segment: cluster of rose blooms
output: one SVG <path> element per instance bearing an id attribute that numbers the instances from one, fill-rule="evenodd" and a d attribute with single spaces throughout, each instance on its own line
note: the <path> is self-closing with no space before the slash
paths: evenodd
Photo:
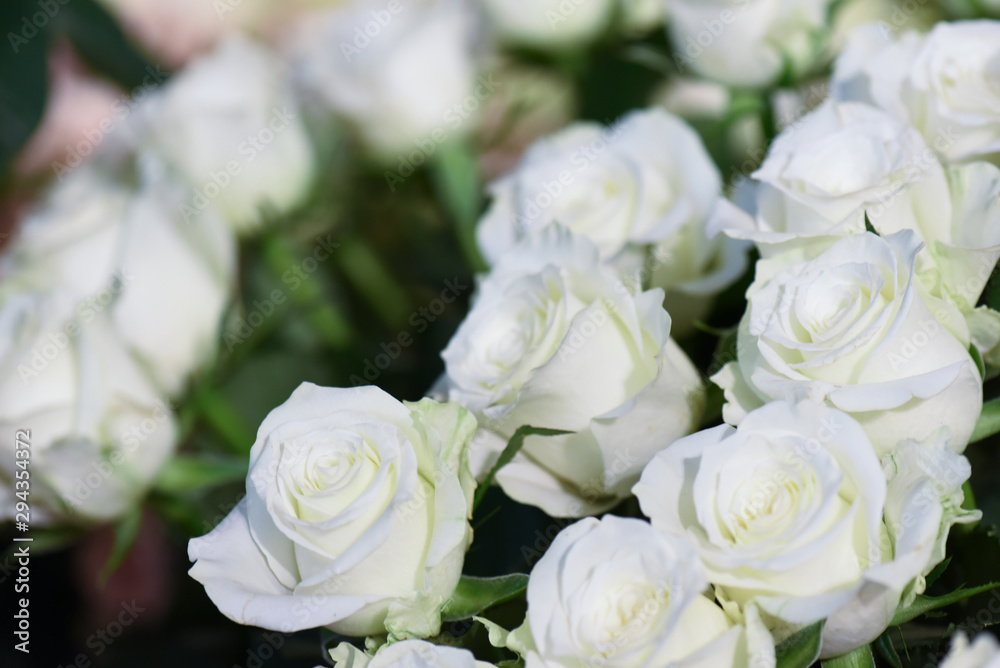
<path id="1" fill-rule="evenodd" d="M 835 67 L 829 99 L 781 132 L 760 167 L 737 193 L 742 209 L 723 198 L 720 176 L 693 129 L 661 109 L 635 111 L 610 128 L 580 122 L 531 146 L 517 168 L 491 186 L 492 206 L 478 226 L 478 241 L 492 269 L 480 279 L 471 311 L 442 355 L 447 370 L 427 400 L 403 404 L 374 388 L 328 389 L 305 385 L 264 421 L 252 452 L 246 499 L 214 532 L 191 542 L 192 573 L 224 613 L 242 623 L 286 631 L 323 625 L 350 636 L 369 636 L 367 655 L 346 642 L 332 652 L 336 662 L 394 665 L 410 652 L 419 665 L 473 665 L 472 653 L 419 641 L 435 634 L 461 574 L 476 481 L 484 481 L 517 428 L 529 425 L 568 432 L 531 437 L 494 478 L 508 496 L 558 517 L 584 518 L 562 530 L 530 574 L 525 624 L 509 632 L 484 618 L 494 645 L 515 651 L 530 666 L 776 665 L 775 644 L 823 619 L 821 657 L 842 656 L 875 640 L 925 586 L 925 578 L 944 558 L 949 529 L 981 515 L 962 506 L 971 467 L 963 456 L 982 409 L 983 360 L 992 364 L 997 353 L 1000 313 L 976 304 L 1000 256 L 1000 170 L 986 159 L 1000 148 L 1000 112 L 994 61 L 1000 47 L 1000 23 L 939 24 L 930 34 L 887 39 L 878 25 L 856 31 Z M 705 391 L 700 374 L 670 336 L 688 330 L 718 292 L 742 273 L 748 242 L 760 252 L 732 358 L 710 379 L 725 391 L 724 424 L 697 432 Z M 967 665 L 998 650 L 986 635 L 970 650 L 959 640 L 951 665 Z M 601 514 L 634 493 L 648 521 Z"/>
<path id="2" fill-rule="evenodd" d="M 777 645 L 822 621 L 820 658 L 840 657 L 873 642 L 926 588 L 925 578 L 943 561 L 950 528 L 981 516 L 965 506 L 963 487 L 973 473 L 964 455 L 982 411 L 984 370 L 1000 366 L 1000 312 L 978 304 L 1000 256 L 1000 22 L 937 23 L 928 33 L 897 31 L 883 21 L 851 30 L 835 62 L 826 100 L 784 126 L 759 166 L 730 193 L 697 132 L 660 106 L 632 112 L 610 126 L 580 121 L 538 140 L 489 190 L 492 200 L 475 233 L 490 270 L 479 278 L 471 310 L 442 354 L 446 373 L 420 402 L 401 402 L 375 387 L 322 388 L 306 383 L 263 421 L 250 454 L 245 499 L 210 534 L 190 541 L 191 572 L 223 614 L 240 623 L 285 632 L 322 627 L 365 640 L 365 650 L 344 642 L 330 652 L 338 666 L 485 666 L 467 650 L 432 643 L 461 579 L 477 485 L 494 481 L 509 498 L 571 520 L 530 572 L 525 622 L 508 630 L 481 616 L 493 646 L 509 650 L 528 666 L 776 666 Z M 256 230 L 265 211 L 293 209 L 308 192 L 324 123 L 309 120 L 309 104 L 341 115 L 390 168 L 449 126 L 448 112 L 477 86 L 476 22 L 467 2 L 402 2 L 397 6 L 357 2 L 312 19 L 281 57 L 240 37 L 230 37 L 153 94 L 91 161 L 67 174 L 28 218 L 1 263 L 0 423 L 13 430 L 35 420 L 40 509 L 53 518 L 108 520 L 137 501 L 170 454 L 176 437 L 168 404 L 212 354 L 235 278 L 235 234 Z M 762 87 L 816 64 L 830 1 L 674 0 L 666 11 L 676 65 L 719 82 Z M 478 10 L 513 43 L 535 45 L 592 40 L 625 12 L 631 29 L 663 20 L 663 2 L 482 2 Z M 752 249 L 758 257 L 731 356 L 706 379 L 677 343 L 709 313 L 714 298 L 747 271 Z M 970 642 L 959 634 L 944 664 L 950 668 L 997 665 L 1000 648 L 988 634 Z M 702 429 L 708 382 L 723 389 L 723 425 Z M 647 520 L 605 514 L 633 496 Z M 526 425 L 552 431 L 528 436 L 509 462 L 507 444 Z M 445 91 L 405 85 L 433 67 Z"/>

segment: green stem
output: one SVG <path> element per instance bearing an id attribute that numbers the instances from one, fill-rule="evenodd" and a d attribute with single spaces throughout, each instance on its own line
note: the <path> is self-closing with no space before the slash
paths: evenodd
<path id="1" fill-rule="evenodd" d="M 216 390 L 205 387 L 196 392 L 194 400 L 200 414 L 211 429 L 222 438 L 224 445 L 233 452 L 243 455 L 247 454 L 255 441 L 255 437 L 251 430 L 247 427 L 242 417 L 225 397 Z"/>
<path id="2" fill-rule="evenodd" d="M 353 331 L 347 318 L 335 305 L 332 300 L 326 298 L 320 285 L 307 274 L 304 278 L 297 276 L 297 282 L 287 289 L 283 288 L 293 303 L 307 312 L 306 322 L 315 334 L 329 346 L 335 349 L 342 349 L 347 347 L 353 339 Z M 274 279 L 280 282 L 290 269 L 300 265 L 301 260 L 280 235 L 271 235 L 262 242 L 262 253 L 266 264 Z"/>
<path id="3" fill-rule="evenodd" d="M 837 657 L 829 659 L 825 659 L 821 662 L 823 668 L 875 668 L 875 659 L 870 645 L 866 645 L 858 648 L 847 654 Z"/>
<path id="4" fill-rule="evenodd" d="M 358 292 L 365 296 L 372 308 L 389 328 L 403 328 L 406 324 L 406 320 L 411 311 L 411 304 L 406 292 L 376 254 L 364 240 L 358 237 L 354 237 L 343 242 L 337 256 L 339 265 L 341 269 Z"/>
<path id="5" fill-rule="evenodd" d="M 479 252 L 475 237 L 475 228 L 482 205 L 482 184 L 475 155 L 466 142 L 456 140 L 441 146 L 432 161 L 432 175 L 439 197 L 453 220 L 456 235 L 465 258 L 473 272 L 484 272 L 488 267 Z"/>
<path id="6" fill-rule="evenodd" d="M 763 131 L 765 138 L 765 145 L 769 147 L 778 134 L 777 122 L 771 97 L 772 91 L 764 91 L 762 95 L 760 111 L 760 117 Z"/>

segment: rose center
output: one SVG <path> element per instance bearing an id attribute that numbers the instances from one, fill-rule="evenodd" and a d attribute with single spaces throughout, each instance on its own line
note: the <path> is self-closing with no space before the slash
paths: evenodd
<path id="1" fill-rule="evenodd" d="M 596 626 L 600 631 L 600 637 L 595 648 L 598 654 L 605 657 L 611 656 L 643 635 L 668 606 L 670 599 L 670 590 L 665 587 L 656 587 L 651 581 L 628 583 L 610 592 L 603 605 L 599 607 L 601 611 Z"/>

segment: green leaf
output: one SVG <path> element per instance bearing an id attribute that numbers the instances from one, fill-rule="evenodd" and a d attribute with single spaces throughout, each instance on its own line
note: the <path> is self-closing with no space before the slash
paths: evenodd
<path id="1" fill-rule="evenodd" d="M 148 91 L 165 81 L 168 74 L 152 64 L 137 51 L 114 19 L 101 4 L 92 0 L 73 0 L 60 8 L 54 19 L 55 24 L 69 39 L 78 53 L 96 70 L 106 75 L 127 90 L 142 87 Z"/>
<path id="2" fill-rule="evenodd" d="M 984 402 L 981 414 L 977 422 L 973 433 L 970 439 L 970 443 L 975 443 L 1000 432 L 1000 398 L 997 398 Z"/>
<path id="3" fill-rule="evenodd" d="M 513 659 L 501 661 L 496 664 L 497 668 L 524 668 L 524 660 L 519 657 L 517 659 Z"/>
<path id="4" fill-rule="evenodd" d="M 119 519 L 114 528 L 114 537 L 112 551 L 99 576 L 99 582 L 103 585 L 120 566 L 136 541 L 143 520 L 143 510 L 141 505 L 137 505 L 125 515 Z"/>
<path id="5" fill-rule="evenodd" d="M 955 603 L 979 594 L 1000 588 L 1000 582 L 996 583 L 991 583 L 968 589 L 962 588 L 942 596 L 934 597 L 923 595 L 918 595 L 912 604 L 904 608 L 897 609 L 890 625 L 897 626 L 910 621 L 926 613 Z"/>
<path id="6" fill-rule="evenodd" d="M 880 236 L 877 230 L 874 228 L 866 211 L 865 214 L 865 227 L 866 231 L 871 233 L 877 236 Z"/>
<path id="7" fill-rule="evenodd" d="M 933 583 L 945 572 L 951 561 L 951 557 L 948 557 L 938 564 L 925 578 L 925 588 L 930 588 Z"/>
<path id="8" fill-rule="evenodd" d="M 470 146 L 461 140 L 447 141 L 438 148 L 431 161 L 432 175 L 439 197 L 454 222 L 456 235 L 470 268 L 475 272 L 484 272 L 488 268 L 479 251 L 475 236 L 475 228 L 482 206 L 482 184 L 476 157 Z"/>
<path id="9" fill-rule="evenodd" d="M 777 119 L 775 113 L 770 91 L 766 90 L 761 92 L 760 119 L 761 127 L 764 133 L 765 145 L 769 147 L 780 132 Z M 785 63 L 784 72 L 782 76 L 783 79 L 790 79 L 792 76 L 788 58 L 786 54 L 782 53 L 782 59 Z"/>
<path id="10" fill-rule="evenodd" d="M 821 647 L 821 640 L 824 621 L 822 620 L 800 630 L 785 640 L 776 647 L 777 668 L 808 668 L 818 659 Z"/>
<path id="11" fill-rule="evenodd" d="M 390 271 L 365 241 L 356 236 L 342 242 L 340 251 L 336 256 L 338 265 L 358 292 L 366 298 L 369 305 L 390 328 L 397 329 L 405 327 L 412 308 L 408 295 Z"/>
<path id="12" fill-rule="evenodd" d="M 974 344 L 970 344 L 969 349 L 970 356 L 973 358 L 979 371 L 981 379 L 986 379 L 986 367 L 983 359 L 979 351 Z"/>
<path id="13" fill-rule="evenodd" d="M 540 428 L 524 425 L 517 429 L 500 455 L 496 463 L 476 490 L 473 505 L 473 513 L 477 509 L 499 470 L 511 461 L 523 446 L 526 436 L 551 436 L 569 434 L 574 432 L 552 429 Z"/>
<path id="14" fill-rule="evenodd" d="M 847 654 L 832 658 L 823 660 L 822 663 L 823 668 L 876 668 L 875 659 L 870 645 L 866 645 L 858 648 Z"/>
<path id="15" fill-rule="evenodd" d="M 47 51 L 51 36 L 48 24 L 38 29 L 31 21 L 32 14 L 39 11 L 38 4 L 25 0 L 5 0 L 0 6 L 0 33 L 3 37 L 3 43 L 0 47 L 0 175 L 4 172 L 9 164 L 29 139 L 41 120 L 46 106 L 48 91 Z"/>
<path id="16" fill-rule="evenodd" d="M 154 485 L 157 490 L 168 493 L 177 493 L 217 486 L 245 479 L 248 468 L 248 460 L 244 457 L 225 457 L 206 455 L 196 455 L 194 456 L 178 456 L 169 461 L 159 475 Z"/>
<path id="17" fill-rule="evenodd" d="M 902 663 L 900 658 L 892 643 L 890 636 L 890 629 L 888 629 L 875 640 L 873 644 L 879 652 L 883 659 L 887 662 L 894 668 L 902 668 Z"/>
<path id="18" fill-rule="evenodd" d="M 529 575 L 516 573 L 510 575 L 488 578 L 462 576 L 455 592 L 442 611 L 442 620 L 450 622 L 471 618 L 494 606 L 514 599 L 522 595 L 526 589 L 529 579 Z"/>
<path id="19" fill-rule="evenodd" d="M 973 488 L 972 489 L 971 481 L 967 480 L 962 484 L 962 489 L 964 498 L 960 508 L 967 510 L 976 510 L 978 508 Z M 959 526 L 970 529 L 974 528 L 979 522 L 978 521 Z M 931 586 L 929 580 L 926 586 Z"/>
<path id="20" fill-rule="evenodd" d="M 306 275 L 304 279 L 295 275 L 287 291 L 291 301 L 305 313 L 304 321 L 319 338 L 332 349 L 339 350 L 348 347 L 355 337 L 349 319 L 340 307 L 337 300 L 327 294 L 318 276 Z M 301 267 L 304 259 L 281 234 L 269 234 L 262 240 L 260 248 L 261 254 L 268 271 L 279 285 L 285 285 L 292 269 Z"/>

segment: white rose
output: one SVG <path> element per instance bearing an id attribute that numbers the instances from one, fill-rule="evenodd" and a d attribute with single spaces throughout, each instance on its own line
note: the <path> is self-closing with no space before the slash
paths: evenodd
<path id="1" fill-rule="evenodd" d="M 703 119 L 721 121 L 729 110 L 732 103 L 732 94 L 727 87 L 709 80 L 677 76 L 669 78 L 657 89 L 653 96 L 656 103 L 666 109 L 671 113 L 687 119 Z"/>
<path id="2" fill-rule="evenodd" d="M 996 206 L 1000 187 L 1000 169 L 982 161 L 945 169 L 915 130 L 878 109 L 866 104 L 829 102 L 780 135 L 757 173 L 756 216 L 747 228 L 748 218 L 730 218 L 738 226 L 727 228 L 727 233 L 737 238 L 754 240 L 765 258 L 795 248 L 814 254 L 830 243 L 829 236 L 863 233 L 866 214 L 878 233 L 885 234 L 911 229 L 926 243 L 915 264 L 919 278 L 930 293 L 954 303 L 967 319 L 974 341 L 984 357 L 992 359 L 1000 339 L 1000 313 L 975 306 L 1000 255 L 1000 207 Z"/>
<path id="3" fill-rule="evenodd" d="M 767 245 L 820 235 L 857 233 L 865 231 L 865 214 L 876 228 L 902 229 L 919 223 L 948 218 L 948 185 L 943 168 L 917 131 L 877 108 L 862 103 L 839 103 L 828 101 L 782 132 L 773 143 L 763 164 L 752 176 L 758 181 L 755 224 L 751 230 L 729 229 L 731 235 L 756 241 L 764 254 L 768 254 Z"/>
<path id="4" fill-rule="evenodd" d="M 0 266 L 0 272 L 7 276 L 17 276 L 43 289 L 55 288 L 75 297 L 80 319 L 91 319 L 94 313 L 109 313 L 118 336 L 132 350 L 161 391 L 173 395 L 181 393 L 190 374 L 209 360 L 216 348 L 223 311 L 229 302 L 235 279 L 235 239 L 221 220 L 211 209 L 185 223 L 178 209 L 187 193 L 185 187 L 167 178 L 154 159 L 141 174 L 138 191 L 128 190 L 95 167 L 80 167 L 52 189 L 45 201 L 23 222 L 21 232 Z"/>
<path id="5" fill-rule="evenodd" d="M 831 0 L 671 0 L 669 29 L 673 44 L 672 57 L 683 74 L 689 68 L 702 75 L 734 86 L 764 87 L 776 81 L 790 68 L 793 76 L 808 70 L 822 53 L 823 39 L 827 31 L 826 16 Z"/>
<path id="6" fill-rule="evenodd" d="M 607 515 L 601 520 L 586 518 L 562 530 L 532 570 L 527 591 L 528 608 L 525 623 L 505 638 L 505 645 L 525 657 L 525 668 L 583 668 L 596 665 L 624 668 L 663 666 L 774 666 L 773 647 L 764 646 L 751 664 L 747 658 L 747 630 L 732 623 L 721 608 L 703 594 L 708 585 L 690 543 L 660 534 L 644 521 Z M 767 645 L 771 645 L 770 635 L 758 628 Z"/>
<path id="7" fill-rule="evenodd" d="M 477 39 L 475 17 L 462 0 L 410 0 L 394 3 L 383 0 L 357 0 L 304 19 L 293 50 L 299 82 L 325 106 L 352 121 L 370 147 L 382 160 L 408 165 L 410 170 L 426 161 L 439 145 L 467 129 L 485 100 L 502 83 L 486 78 L 476 84 L 475 43 Z M 397 167 L 404 179 L 411 171 Z"/>
<path id="8" fill-rule="evenodd" d="M 862 424 L 880 454 L 890 451 L 901 439 L 925 439 L 941 425 L 951 426 L 953 448 L 963 451 L 982 409 L 982 379 L 968 351 L 968 333 L 958 312 L 943 301 L 928 297 L 914 276 L 914 263 L 921 244 L 910 230 L 883 237 L 868 233 L 842 238 L 813 259 L 800 260 L 794 252 L 758 262 L 755 282 L 747 292 L 748 308 L 738 328 L 737 361 L 728 363 L 712 379 L 725 390 L 724 418 L 731 424 L 738 424 L 750 410 L 772 400 L 798 401 L 805 399 L 829 404 L 851 414 Z"/>
<path id="9" fill-rule="evenodd" d="M 514 44 L 549 50 L 574 48 L 592 41 L 609 28 L 618 6 L 618 0 L 579 0 L 575 2 L 563 0 L 479 0 L 489 24 L 503 40 Z"/>
<path id="10" fill-rule="evenodd" d="M 154 389 L 115 332 L 107 313 L 80 311 L 73 295 L 59 291 L 41 294 L 16 281 L 7 281 L 0 297 L 0 426 L 11 437 L 5 440 L 0 467 L 0 498 L 4 499 L 2 519 L 14 519 L 14 492 L 23 490 L 23 469 L 16 466 L 13 435 L 20 430 L 30 430 L 30 478 L 30 525 L 37 526 L 70 522 L 109 522 L 137 505 L 154 476 L 171 455 L 177 433 L 170 408 Z"/>
<path id="11" fill-rule="evenodd" d="M 693 540 L 718 598 L 732 617 L 739 619 L 748 607 L 758 606 L 779 640 L 798 628 L 825 618 L 821 657 L 838 656 L 870 642 L 885 630 L 902 600 L 905 604 L 924 588 L 922 578 L 944 554 L 933 549 L 954 522 L 967 519 L 953 512 L 946 519 L 944 507 L 961 501 L 961 485 L 968 476 L 968 463 L 948 446 L 946 429 L 925 443 L 907 443 L 888 460 L 900 467 L 888 486 L 877 453 L 859 424 L 844 412 L 807 401 L 801 403 L 773 402 L 749 414 L 736 429 L 722 424 L 678 441 L 651 460 L 635 490 L 643 511 L 660 532 Z M 962 471 L 952 476 L 942 475 L 941 467 Z"/>
<path id="12" fill-rule="evenodd" d="M 493 204 L 477 228 L 477 239 L 486 259 L 493 264 L 517 242 L 556 222 L 590 239 L 598 248 L 603 260 L 614 263 L 623 274 L 635 273 L 637 264 L 646 270 L 638 277 L 667 292 L 667 308 L 685 332 L 711 303 L 711 298 L 740 276 L 745 268 L 743 245 L 709 230 L 738 226 L 745 215 L 721 197 L 721 177 L 698 136 L 685 122 L 659 108 L 630 113 L 610 129 L 594 123 L 579 123 L 535 143 L 526 153 L 517 169 L 491 185 Z M 652 246 L 653 256 L 644 260 L 642 256 Z M 701 308 L 687 313 L 688 306 L 697 303 Z"/>
<path id="13" fill-rule="evenodd" d="M 971 644 L 963 633 L 959 632 L 954 638 L 951 649 L 939 668 L 1000 668 L 1000 646 L 994 636 L 986 632 L 979 634 Z"/>
<path id="14" fill-rule="evenodd" d="M 476 659 L 472 652 L 462 648 L 437 645 L 421 640 L 406 640 L 381 647 L 374 655 L 369 655 L 349 643 L 342 643 L 329 652 L 336 668 L 487 668 L 493 665 Z"/>
<path id="15" fill-rule="evenodd" d="M 655 243 L 688 227 L 703 227 L 719 203 L 722 179 L 697 134 L 686 123 L 659 108 L 630 113 L 610 129 L 591 122 L 579 122 L 530 146 L 516 169 L 490 186 L 494 202 L 476 231 L 483 254 L 494 263 L 518 241 L 556 222 L 592 240 L 605 260 L 616 256 L 629 246 Z"/>
<path id="16" fill-rule="evenodd" d="M 147 101 L 140 114 L 138 142 L 164 155 L 191 185 L 182 210 L 187 220 L 211 206 L 217 208 L 235 229 L 246 230 L 262 222 L 262 209 L 283 212 L 298 205 L 309 192 L 316 162 L 297 104 L 286 82 L 283 66 L 272 53 L 240 36 L 227 37 L 214 51 L 192 62 Z"/>
<path id="17" fill-rule="evenodd" d="M 606 510 L 626 496 L 650 456 L 693 428 L 699 418 L 703 397 L 699 373 L 670 336 L 670 317 L 662 307 L 663 291 L 652 290 L 635 294 L 599 264 L 597 250 L 587 240 L 555 225 L 513 248 L 481 283 L 473 308 L 442 354 L 445 364 L 444 393 L 476 413 L 485 431 L 474 449 L 474 470 L 481 476 L 494 463 L 508 438 L 522 425 L 567 430 L 574 434 L 548 437 L 530 436 L 516 459 L 500 470 L 497 480 L 507 494 L 518 501 L 540 507 L 552 516 L 577 517 Z"/>
<path id="18" fill-rule="evenodd" d="M 477 425 L 467 411 L 455 405 L 440 405 L 428 399 L 405 405 L 377 388 L 321 388 L 306 382 L 264 420 L 251 453 L 246 497 L 212 533 L 190 541 L 191 576 L 200 582 L 221 612 L 236 622 L 285 632 L 324 626 L 346 635 L 430 636 L 439 633 L 441 608 L 454 592 L 472 535 L 468 521 L 475 484 L 468 469 L 467 444 Z"/>
<path id="19" fill-rule="evenodd" d="M 865 25 L 852 34 L 847 47 L 838 59 L 833 82 L 834 92 L 839 99 L 862 101 L 877 105 L 901 120 L 915 126 L 944 161 L 955 162 L 1000 152 L 1000 91 L 996 84 L 995 60 L 1000 56 L 1000 22 L 987 20 L 937 23 L 927 36 L 909 32 L 894 41 L 882 25 Z"/>

